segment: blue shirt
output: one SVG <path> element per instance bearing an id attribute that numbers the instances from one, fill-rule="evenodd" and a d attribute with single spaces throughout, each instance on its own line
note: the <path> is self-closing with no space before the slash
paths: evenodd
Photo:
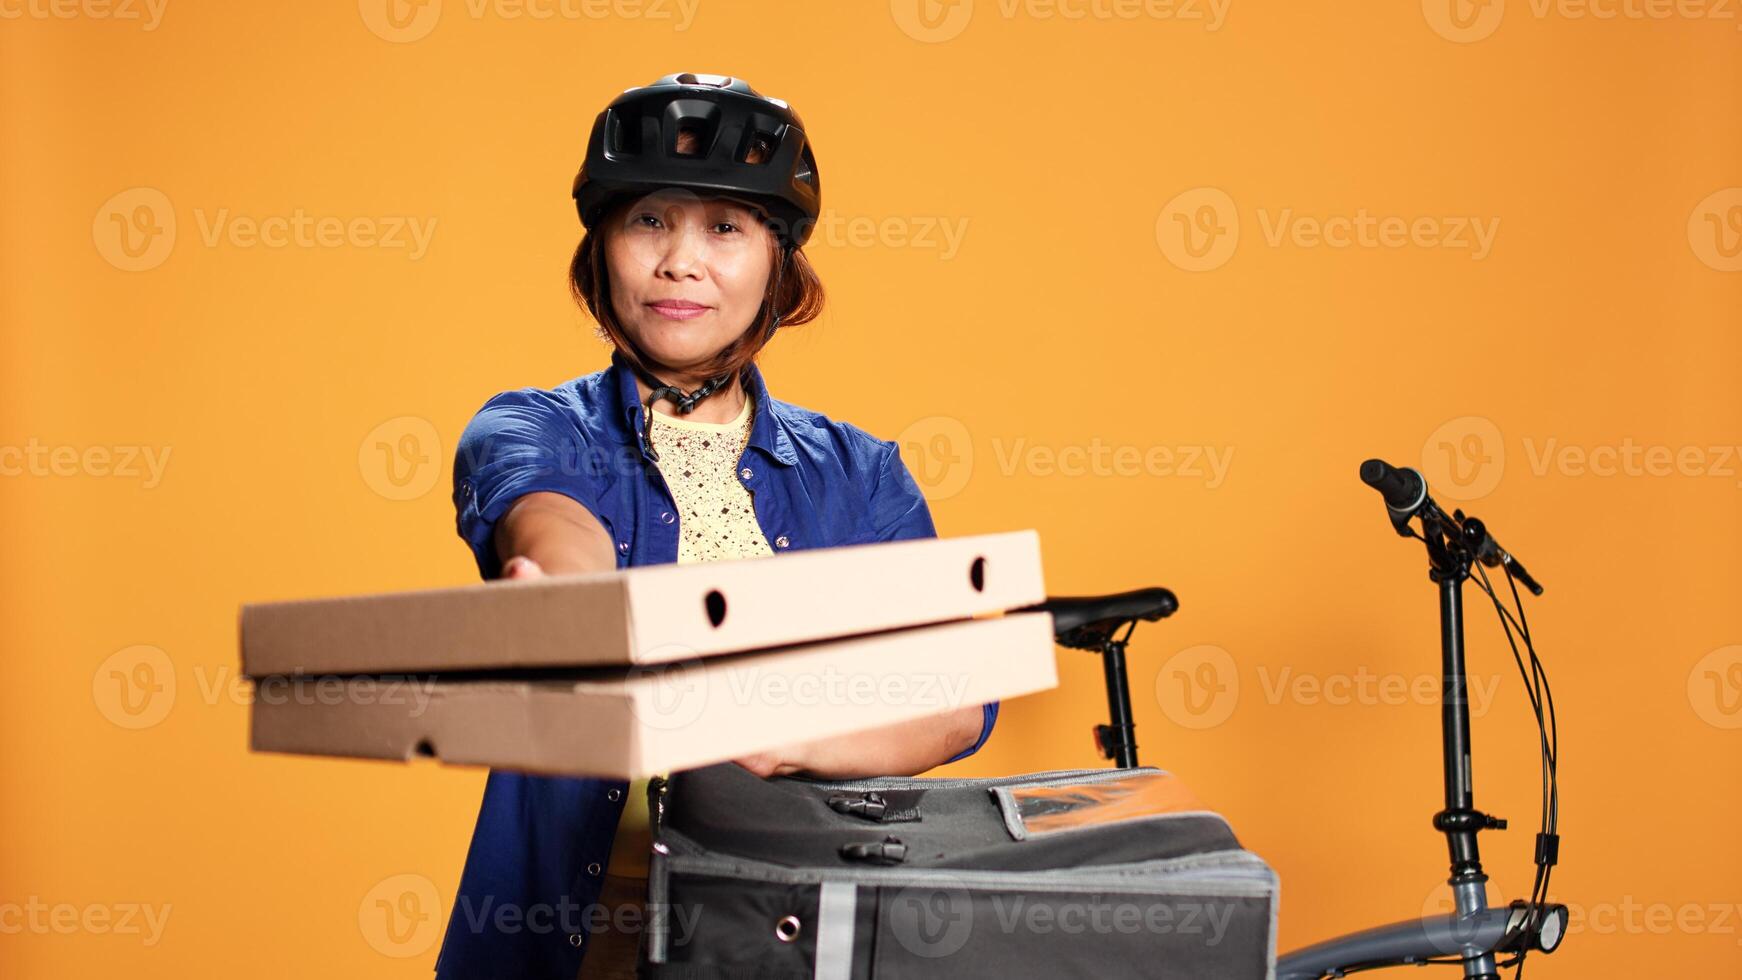
<path id="1" fill-rule="evenodd" d="M 641 440 L 643 408 L 632 371 L 615 355 L 611 367 L 549 389 L 525 388 L 491 397 L 467 427 L 457 449 L 453 484 L 458 531 L 470 546 L 485 579 L 501 573 L 493 541 L 494 526 L 517 498 L 538 491 L 558 492 L 577 500 L 598 518 L 616 544 L 618 568 L 677 562 L 679 540 L 675 502 Z M 510 976 L 570 980 L 577 975 L 586 942 L 587 907 L 596 902 L 629 785 L 622 780 L 544 777 L 493 769 L 487 781 L 478 819 L 437 965 L 437 979 Z M 936 536 L 926 502 L 891 441 L 880 440 L 856 427 L 771 398 L 756 366 L 744 371 L 743 388 L 756 407 L 748 444 L 740 458 L 738 476 L 753 493 L 756 519 L 775 552 Z M 982 732 L 974 745 L 949 762 L 975 753 L 991 733 L 1000 704 L 985 704 Z"/>

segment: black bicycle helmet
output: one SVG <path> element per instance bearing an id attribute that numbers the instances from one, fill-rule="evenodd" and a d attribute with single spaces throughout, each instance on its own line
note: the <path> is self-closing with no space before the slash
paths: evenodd
<path id="1" fill-rule="evenodd" d="M 707 195 L 735 198 L 760 208 L 788 250 L 806 243 L 820 214 L 820 181 L 814 156 L 797 113 L 784 101 L 763 96 L 741 79 L 719 75 L 679 73 L 664 76 L 649 86 L 628 89 L 601 112 L 594 122 L 584 163 L 574 182 L 573 193 L 582 225 L 591 231 L 609 204 L 622 195 L 642 195 L 667 187 L 679 187 Z M 687 130 L 697 134 L 699 151 L 694 155 L 677 154 L 679 133 Z M 761 163 L 745 162 L 759 144 L 763 150 Z"/>

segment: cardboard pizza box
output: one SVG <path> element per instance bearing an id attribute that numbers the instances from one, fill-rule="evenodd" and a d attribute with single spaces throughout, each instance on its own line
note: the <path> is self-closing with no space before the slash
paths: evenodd
<path id="1" fill-rule="evenodd" d="M 462 670 L 654 664 L 957 620 L 1038 603 L 1045 598 L 1037 532 L 1027 531 L 846 546 L 739 560 L 638 567 L 604 572 L 385 594 L 244 605 L 240 614 L 240 638 L 244 675 L 443 673 Z"/>
<path id="2" fill-rule="evenodd" d="M 449 764 L 486 766 L 555 775 L 635 778 L 717 763 L 811 739 L 842 735 L 1057 687 L 1051 615 L 1031 611 L 651 666 L 563 671 L 500 672 L 493 676 L 267 676 L 256 679 L 250 742 L 255 751 L 406 761 L 425 755 Z"/>

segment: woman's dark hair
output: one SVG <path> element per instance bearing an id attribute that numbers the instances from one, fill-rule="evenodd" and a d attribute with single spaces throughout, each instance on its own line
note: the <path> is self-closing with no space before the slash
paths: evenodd
<path id="1" fill-rule="evenodd" d="M 800 246 L 792 250 L 784 268 L 779 267 L 784 248 L 776 229 L 769 227 L 770 247 L 773 258 L 764 302 L 758 314 L 742 334 L 720 352 L 707 375 L 735 374 L 753 361 L 770 338 L 770 322 L 779 311 L 783 328 L 811 322 L 821 313 L 825 299 L 823 285 Z M 621 225 L 623 214 L 636 200 L 628 197 L 609 206 L 593 232 L 585 233 L 572 258 L 569 275 L 570 295 L 597 321 L 600 335 L 633 365 L 649 372 L 653 366 L 645 364 L 617 320 L 612 305 L 605 256 L 605 234 Z M 678 153 L 699 153 L 695 133 L 680 133 L 677 142 Z M 768 150 L 754 146 L 746 162 L 757 163 Z M 778 296 L 772 294 L 778 277 Z"/>

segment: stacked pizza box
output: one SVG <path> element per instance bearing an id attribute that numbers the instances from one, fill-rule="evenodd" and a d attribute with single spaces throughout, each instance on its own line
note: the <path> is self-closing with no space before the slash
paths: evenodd
<path id="1" fill-rule="evenodd" d="M 256 751 L 399 760 L 430 756 L 451 764 L 481 765 L 557 775 L 636 778 L 729 760 L 803 741 L 853 733 L 1056 687 L 1051 616 L 1020 610 L 1045 598 L 1037 533 L 1019 532 L 816 549 L 756 559 L 648 567 L 391 594 L 245 605 L 240 616 L 243 671 L 255 684 L 250 741 Z"/>

